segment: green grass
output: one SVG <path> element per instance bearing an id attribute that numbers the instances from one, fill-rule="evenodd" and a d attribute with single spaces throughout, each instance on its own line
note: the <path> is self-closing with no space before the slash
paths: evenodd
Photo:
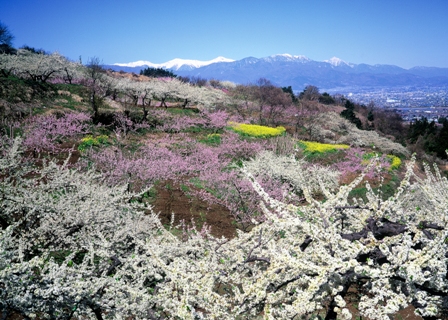
<path id="1" fill-rule="evenodd" d="M 197 109 L 193 109 L 185 108 L 186 109 L 180 108 L 167 108 L 166 111 L 172 114 L 176 115 L 180 115 L 191 116 L 195 115 L 198 111 Z"/>
<path id="2" fill-rule="evenodd" d="M 154 185 L 149 190 L 142 195 L 142 200 L 151 204 L 151 203 L 155 202 L 157 195 L 157 190 Z"/>
<path id="3" fill-rule="evenodd" d="M 221 135 L 217 133 L 211 133 L 213 134 L 209 134 L 203 138 L 198 140 L 199 142 L 212 146 L 218 146 L 221 142 Z"/>
<path id="4" fill-rule="evenodd" d="M 397 175 L 393 175 L 390 180 L 389 180 L 384 184 L 378 187 L 372 189 L 376 194 L 381 193 L 381 196 L 383 200 L 387 200 L 388 199 L 394 195 L 400 182 L 399 183 L 399 179 Z M 362 201 L 367 201 L 367 197 L 366 196 L 367 192 L 367 188 L 366 187 L 360 186 L 350 191 L 348 198 L 351 199 L 357 198 L 358 199 L 360 198 L 364 200 Z"/>

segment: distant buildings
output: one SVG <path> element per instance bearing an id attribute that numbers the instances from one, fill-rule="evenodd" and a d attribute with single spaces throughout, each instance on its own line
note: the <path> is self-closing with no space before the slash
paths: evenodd
<path id="1" fill-rule="evenodd" d="M 441 117 L 448 117 L 448 87 L 416 87 L 374 88 L 360 87 L 356 88 L 351 87 L 347 88 L 340 88 L 336 91 L 328 90 L 330 94 L 340 93 L 348 97 L 351 101 L 366 105 L 373 103 L 376 107 L 391 108 L 396 109 L 402 116 L 404 121 L 411 121 L 425 117 L 429 120 L 436 120 Z"/>

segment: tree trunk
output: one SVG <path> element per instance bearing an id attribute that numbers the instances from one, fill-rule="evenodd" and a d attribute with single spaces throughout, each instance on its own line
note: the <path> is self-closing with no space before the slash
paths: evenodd
<path id="1" fill-rule="evenodd" d="M 162 98 L 161 102 L 159 107 L 165 106 L 166 109 L 167 107 L 167 106 L 165 102 L 165 99 L 167 98 Z"/>
<path id="2" fill-rule="evenodd" d="M 89 306 L 95 315 L 98 320 L 103 320 L 102 313 L 101 314 L 101 309 L 99 307 L 92 304 L 89 305 Z"/>

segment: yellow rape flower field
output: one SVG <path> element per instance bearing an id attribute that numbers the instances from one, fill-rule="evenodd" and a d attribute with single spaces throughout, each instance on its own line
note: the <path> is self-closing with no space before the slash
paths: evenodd
<path id="1" fill-rule="evenodd" d="M 299 146 L 304 149 L 305 152 L 314 154 L 315 153 L 321 153 L 332 152 L 341 149 L 349 149 L 350 147 L 349 145 L 341 144 L 328 144 L 316 142 L 309 141 L 305 141 L 301 140 L 300 142 L 299 140 Z"/>
<path id="2" fill-rule="evenodd" d="M 274 128 L 265 126 L 249 124 L 229 122 L 230 127 L 236 132 L 246 135 L 254 137 L 270 137 L 279 136 L 285 133 L 286 129 L 281 126 Z"/>
<path id="3" fill-rule="evenodd" d="M 401 165 L 402 162 L 400 158 L 396 156 L 392 155 L 388 155 L 387 157 L 391 160 L 391 164 L 389 168 L 389 170 L 393 170 L 398 169 Z"/>

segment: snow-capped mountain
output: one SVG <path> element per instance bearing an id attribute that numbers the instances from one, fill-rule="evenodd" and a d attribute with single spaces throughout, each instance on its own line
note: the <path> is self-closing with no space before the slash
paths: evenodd
<path id="1" fill-rule="evenodd" d="M 355 66 L 354 65 L 346 62 L 341 59 L 336 57 L 332 57 L 331 59 L 325 60 L 324 61 L 336 67 L 343 65 L 351 66 Z"/>
<path id="2" fill-rule="evenodd" d="M 113 70 L 139 73 L 145 67 L 163 68 L 171 70 L 179 76 L 199 77 L 209 79 L 226 80 L 241 84 L 254 83 L 261 78 L 269 79 L 276 86 L 291 86 L 295 90 L 301 90 L 307 85 L 314 85 L 320 88 L 330 89 L 344 87 L 419 86 L 448 86 L 448 68 L 415 67 L 410 69 L 406 69 L 392 65 L 379 65 L 357 64 L 346 62 L 339 58 L 334 57 L 324 61 L 315 61 L 301 55 L 293 55 L 285 53 L 273 55 L 262 58 L 249 57 L 238 60 L 234 60 L 221 57 L 207 61 L 176 59 L 160 64 L 155 64 L 148 61 L 140 61 L 129 63 L 104 66 Z"/>
<path id="3" fill-rule="evenodd" d="M 114 66 L 125 67 L 144 67 L 163 68 L 167 69 L 176 70 L 176 71 L 180 69 L 190 70 L 208 65 L 210 64 L 224 62 L 233 62 L 234 60 L 220 56 L 214 59 L 206 61 L 194 60 L 181 59 L 177 58 L 164 63 L 158 64 L 153 63 L 149 61 L 144 61 L 142 60 L 134 62 L 128 63 L 115 63 Z"/>
<path id="4" fill-rule="evenodd" d="M 266 61 L 276 62 L 281 61 L 300 62 L 308 62 L 312 60 L 303 55 L 293 55 L 285 53 L 286 54 L 279 54 L 268 56 L 270 57 L 260 58 Z"/>

